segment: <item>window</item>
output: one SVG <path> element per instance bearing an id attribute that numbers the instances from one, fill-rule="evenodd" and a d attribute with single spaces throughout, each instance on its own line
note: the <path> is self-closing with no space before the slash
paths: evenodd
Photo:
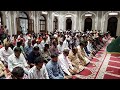
<path id="1" fill-rule="evenodd" d="M 46 31 L 46 19 L 42 14 L 40 17 L 40 21 L 39 19 L 40 23 L 39 21 L 40 27 L 40 33 L 42 31 Z"/>
<path id="2" fill-rule="evenodd" d="M 28 33 L 28 17 L 26 13 L 21 11 L 19 14 L 20 24 L 20 32 L 22 32 L 24 34 Z"/>

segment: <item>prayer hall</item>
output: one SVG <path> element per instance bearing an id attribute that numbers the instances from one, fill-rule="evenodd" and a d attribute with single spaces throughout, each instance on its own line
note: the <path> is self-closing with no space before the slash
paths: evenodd
<path id="1" fill-rule="evenodd" d="M 120 11 L 0 11 L 0 79 L 120 79 Z"/>

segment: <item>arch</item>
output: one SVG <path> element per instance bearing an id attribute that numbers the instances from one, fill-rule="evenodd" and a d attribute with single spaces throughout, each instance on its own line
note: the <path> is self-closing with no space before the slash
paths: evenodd
<path id="1" fill-rule="evenodd" d="M 117 18 L 113 16 L 114 17 L 110 17 L 108 20 L 107 31 L 109 31 L 112 37 L 116 37 L 117 26 L 118 20 Z"/>
<path id="2" fill-rule="evenodd" d="M 103 26 L 102 31 L 105 32 L 107 31 L 107 27 L 108 21 L 109 18 L 113 16 L 109 16 L 109 13 L 113 11 L 107 11 L 106 14 L 105 12 L 102 18 Z M 113 12 L 117 12 L 120 13 L 120 11 L 115 11 Z M 119 18 L 119 14 L 118 16 L 114 16 L 117 17 Z M 118 31 L 118 30 L 117 29 L 117 31 Z"/>
<path id="3" fill-rule="evenodd" d="M 74 30 L 74 27 L 72 26 L 75 26 L 75 23 L 73 23 L 74 21 L 74 14 L 73 14 L 69 12 L 64 15 L 64 19 L 63 23 L 64 21 L 63 26 L 64 24 L 63 30 L 66 30 L 67 26 L 66 28 L 66 21 L 69 17 L 71 19 L 72 23 L 71 31 L 72 30 Z"/>
<path id="4" fill-rule="evenodd" d="M 29 19 L 29 17 L 27 13 L 23 11 L 20 11 L 19 14 L 19 18 L 24 18 Z"/>
<path id="5" fill-rule="evenodd" d="M 90 11 L 88 11 L 86 12 L 81 15 L 81 20 L 83 16 L 88 13 L 93 14 L 96 18 L 96 14 Z"/>
<path id="6" fill-rule="evenodd" d="M 108 11 L 108 13 L 107 11 L 104 15 L 104 19 L 106 16 L 109 16 L 107 15 L 113 11 Z M 120 13 L 120 11 L 115 11 L 113 12 L 117 12 Z"/>
<path id="7" fill-rule="evenodd" d="M 91 31 L 92 27 L 92 19 L 89 17 L 87 17 L 84 21 L 84 32 L 89 31 Z"/>
<path id="8" fill-rule="evenodd" d="M 66 21 L 66 30 L 71 30 L 72 28 L 72 22 L 71 18 L 67 18 Z"/>
<path id="9" fill-rule="evenodd" d="M 3 25 L 3 15 L 1 11 L 0 12 L 0 25 Z"/>
<path id="10" fill-rule="evenodd" d="M 55 15 L 53 22 L 53 31 L 54 31 L 58 30 L 58 19 Z"/>
<path id="11" fill-rule="evenodd" d="M 19 11 L 18 18 L 16 19 L 17 25 L 17 34 L 24 33 L 22 34 L 30 33 L 29 26 L 29 17 L 27 13 L 23 11 Z"/>
<path id="12" fill-rule="evenodd" d="M 89 17 L 89 16 L 86 17 L 85 14 L 92 14 L 92 16 L 90 16 L 90 17 L 92 20 L 92 30 L 93 30 L 97 29 L 95 28 L 96 24 L 96 16 L 97 16 L 94 12 L 88 11 L 83 13 L 82 13 L 80 17 L 81 19 L 80 20 L 81 26 L 80 27 L 81 31 L 84 31 L 84 25 L 85 27 L 84 23 L 85 24 L 84 22 L 87 17 Z"/>
<path id="13" fill-rule="evenodd" d="M 59 20 L 60 16 L 59 18 L 59 13 L 56 11 L 52 13 L 52 21 L 53 23 L 51 23 L 52 27 L 51 25 L 52 29 L 51 31 L 54 31 L 55 29 L 55 22 L 54 22 L 56 17 L 57 20 L 57 23 L 56 24 L 57 28 L 56 28 L 59 32 L 59 27 L 62 27 L 60 26 L 62 25 L 58 24 Z"/>
<path id="14" fill-rule="evenodd" d="M 41 15 L 39 21 L 40 28 L 40 32 L 46 32 L 46 17 L 43 15 Z"/>

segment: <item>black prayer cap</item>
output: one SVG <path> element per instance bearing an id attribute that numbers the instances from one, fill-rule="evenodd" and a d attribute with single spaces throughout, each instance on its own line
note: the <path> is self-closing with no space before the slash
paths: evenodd
<path id="1" fill-rule="evenodd" d="M 52 58 L 58 57 L 58 54 L 56 53 L 52 53 L 51 55 L 51 59 Z"/>

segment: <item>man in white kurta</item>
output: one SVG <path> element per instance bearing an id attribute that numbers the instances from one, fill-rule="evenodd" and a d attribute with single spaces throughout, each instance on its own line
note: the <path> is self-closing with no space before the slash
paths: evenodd
<path id="1" fill-rule="evenodd" d="M 7 41 L 4 46 L 4 48 L 3 46 L 0 50 L 0 56 L 1 60 L 5 63 L 3 64 L 7 64 L 8 62 L 8 58 L 12 53 L 13 55 L 13 50 L 12 50 L 10 46 L 9 48 L 9 43 Z"/>
<path id="2" fill-rule="evenodd" d="M 68 74 L 66 75 L 70 76 L 74 73 L 75 73 L 74 67 L 72 65 L 70 61 L 67 56 L 68 56 L 69 52 L 69 50 L 68 49 L 64 49 L 63 53 L 58 56 L 58 62 L 60 65 L 65 74 Z"/>
<path id="3" fill-rule="evenodd" d="M 60 42 L 57 46 L 58 51 L 61 53 L 62 53 L 64 49 L 63 44 L 63 42 L 61 40 Z"/>
<path id="4" fill-rule="evenodd" d="M 63 43 L 62 47 L 68 49 L 69 49 L 67 40 L 65 39 L 63 42 Z"/>
<path id="5" fill-rule="evenodd" d="M 41 56 L 35 59 L 35 66 L 34 66 L 29 70 L 28 74 L 28 78 L 31 79 L 49 79 L 48 73 L 46 67 L 44 63 L 44 58 L 42 58 Z"/>
<path id="6" fill-rule="evenodd" d="M 28 78 L 31 79 L 49 79 L 48 73 L 46 67 L 44 63 L 44 58 L 41 56 L 40 56 L 36 58 L 34 62 L 35 63 L 35 67 L 34 65 L 29 71 L 28 74 Z"/>
<path id="7" fill-rule="evenodd" d="M 28 76 L 29 79 L 49 79 L 48 74 L 46 70 L 45 64 L 44 63 L 42 67 L 39 71 L 36 67 L 37 66 L 33 66 L 29 71 Z"/>
<path id="8" fill-rule="evenodd" d="M 37 43 L 34 44 L 34 48 L 36 46 L 38 46 L 41 53 L 43 51 L 43 47 L 41 43 L 41 41 L 37 40 L 36 39 Z"/>
<path id="9" fill-rule="evenodd" d="M 26 74 L 28 74 L 29 66 L 27 63 L 27 62 L 24 56 L 21 52 L 21 49 L 18 47 L 17 46 L 14 50 L 14 53 L 8 57 L 8 68 L 11 73 L 13 69 L 14 68 L 18 66 L 23 68 Z"/>

